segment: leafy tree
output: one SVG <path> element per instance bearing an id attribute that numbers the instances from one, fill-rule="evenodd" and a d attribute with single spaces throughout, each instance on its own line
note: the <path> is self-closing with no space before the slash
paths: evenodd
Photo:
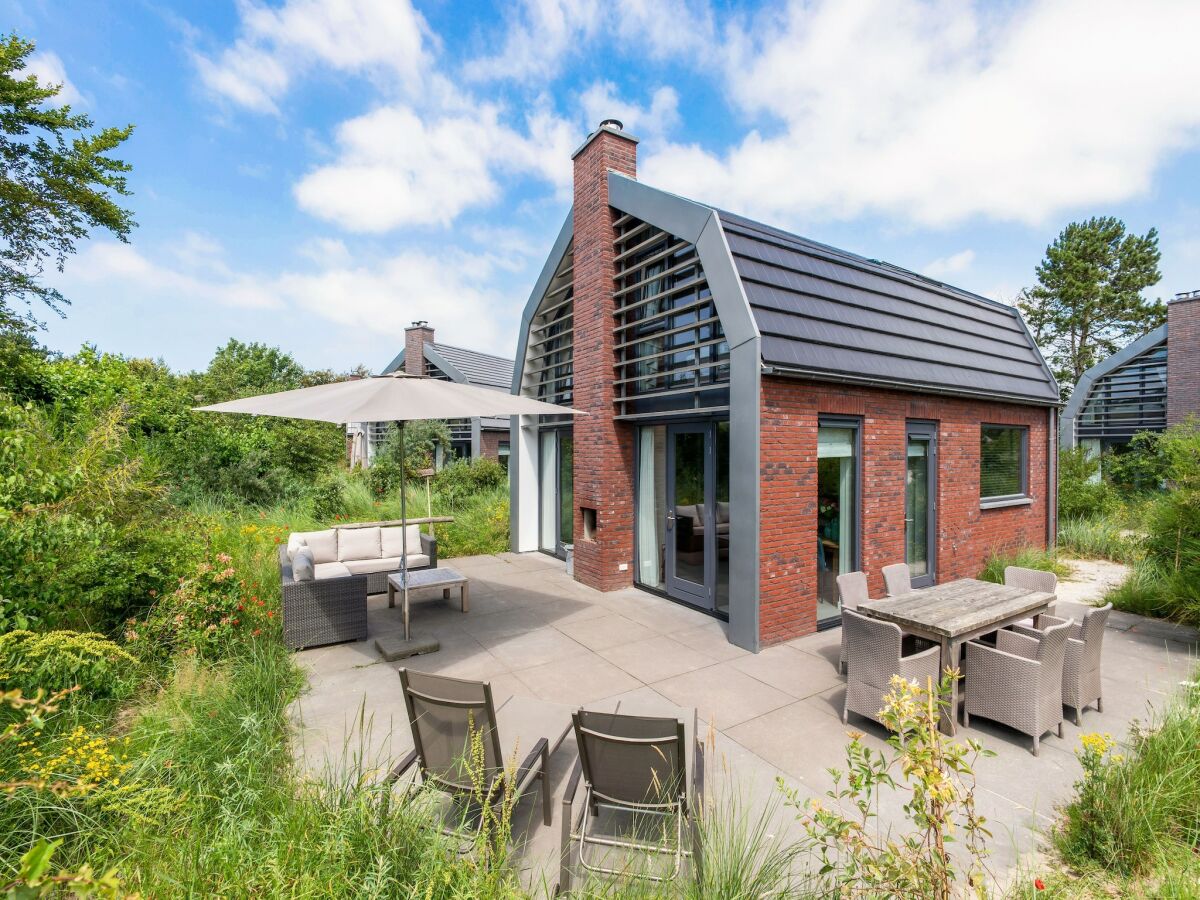
<path id="1" fill-rule="evenodd" d="M 116 202 L 115 196 L 129 196 L 125 175 L 131 166 L 109 154 L 129 138 L 133 126 L 105 128 L 89 135 L 94 123 L 85 115 L 73 113 L 69 105 L 47 105 L 60 93 L 62 85 L 41 85 L 33 75 L 20 76 L 35 45 L 12 34 L 0 42 L 0 203 L 0 306 L 11 310 L 16 299 L 30 306 L 36 298 L 59 314 L 68 302 L 59 291 L 40 281 L 47 259 L 61 272 L 77 241 L 86 237 L 90 229 L 105 229 L 124 242 L 134 224 L 131 213 Z"/>
<path id="2" fill-rule="evenodd" d="M 1058 378 L 1065 399 L 1083 372 L 1125 344 L 1165 321 L 1165 303 L 1144 300 L 1140 292 L 1160 281 L 1158 235 L 1153 227 L 1145 235 L 1127 234 L 1125 223 L 1113 217 L 1099 217 L 1069 224 L 1047 249 L 1045 257 L 1036 270 L 1038 285 L 1022 292 L 1017 304 Z"/>

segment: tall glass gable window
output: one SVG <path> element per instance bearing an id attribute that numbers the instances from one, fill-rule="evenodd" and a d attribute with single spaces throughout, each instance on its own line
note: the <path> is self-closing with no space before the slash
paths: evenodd
<path id="1" fill-rule="evenodd" d="M 573 544 L 574 503 L 573 496 L 573 439 L 571 428 L 542 429 L 539 435 L 539 549 L 564 557 L 567 545 Z"/>
<path id="2" fill-rule="evenodd" d="M 982 425 L 981 430 L 980 478 L 980 496 L 982 501 L 999 501 L 1027 496 L 1028 489 L 1028 429 L 1022 426 Z"/>
<path id="3" fill-rule="evenodd" d="M 617 220 L 615 245 L 616 289 L 617 415 L 633 418 L 664 412 L 690 411 L 727 412 L 729 400 L 729 348 L 695 246 L 628 215 Z"/>
<path id="4" fill-rule="evenodd" d="M 817 462 L 817 488 L 818 514 L 817 518 L 818 626 L 833 624 L 839 619 L 840 609 L 836 576 L 858 569 L 859 497 L 859 422 L 855 419 L 821 417 L 818 431 Z"/>
<path id="5" fill-rule="evenodd" d="M 1099 439 L 1095 446 L 1126 442 L 1139 431 L 1166 429 L 1167 348 L 1165 342 L 1151 348 L 1095 381 L 1076 423 L 1076 433 L 1082 439 Z"/>

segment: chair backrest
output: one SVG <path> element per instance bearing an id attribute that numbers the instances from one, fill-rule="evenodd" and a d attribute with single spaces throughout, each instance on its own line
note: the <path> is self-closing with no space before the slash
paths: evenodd
<path id="1" fill-rule="evenodd" d="M 572 716 L 577 740 L 583 776 L 596 799 L 626 806 L 650 809 L 673 807 L 686 792 L 685 723 L 672 718 L 639 716 L 582 710 Z"/>
<path id="2" fill-rule="evenodd" d="M 883 567 L 882 571 L 888 596 L 895 597 L 903 595 L 912 591 L 910 571 L 906 563 L 899 563 Z"/>
<path id="3" fill-rule="evenodd" d="M 842 609 L 857 609 L 861 604 L 869 601 L 868 585 L 866 575 L 862 572 L 856 571 L 839 575 L 836 579 Z"/>
<path id="4" fill-rule="evenodd" d="M 1089 672 L 1099 667 L 1101 659 L 1103 640 L 1107 621 L 1113 605 L 1109 603 L 1102 607 L 1088 609 L 1085 613 L 1078 632 L 1079 638 L 1084 643 L 1082 671 Z"/>
<path id="5" fill-rule="evenodd" d="M 476 787 L 488 787 L 503 770 L 504 762 L 501 753 L 490 684 L 464 680 L 401 669 L 399 674 L 418 759 L 425 778 L 450 791 L 469 791 Z M 473 784 L 469 766 L 473 756 L 473 738 L 482 742 L 484 786 Z"/>
<path id="6" fill-rule="evenodd" d="M 1007 566 L 1004 572 L 1004 584 L 1026 590 L 1054 594 L 1057 589 L 1057 576 L 1052 572 L 1031 569 L 1015 566 Z"/>
<path id="7" fill-rule="evenodd" d="M 1061 691 L 1066 644 L 1072 625 L 1070 621 L 1046 629 L 1042 634 L 1035 658 L 1040 665 L 1039 683 L 1043 692 L 1057 688 Z"/>
<path id="8" fill-rule="evenodd" d="M 891 676 L 897 671 L 902 651 L 902 631 L 896 624 L 865 616 L 852 610 L 842 609 L 842 623 L 851 677 L 856 681 L 861 681 L 881 690 L 881 695 L 888 692 Z"/>

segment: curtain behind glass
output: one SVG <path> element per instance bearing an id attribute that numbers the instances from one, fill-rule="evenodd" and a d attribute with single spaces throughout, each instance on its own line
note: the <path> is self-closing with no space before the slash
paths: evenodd
<path id="1" fill-rule="evenodd" d="M 543 550 L 557 551 L 556 530 L 557 488 L 557 445 L 555 431 L 545 431 L 540 434 L 540 532 L 539 545 Z"/>
<path id="2" fill-rule="evenodd" d="M 639 429 L 637 505 L 638 563 L 638 582 L 650 587 L 661 587 L 660 556 L 662 522 L 658 513 L 657 492 L 656 487 L 660 474 L 656 465 L 656 432 L 661 430 L 652 426 Z"/>

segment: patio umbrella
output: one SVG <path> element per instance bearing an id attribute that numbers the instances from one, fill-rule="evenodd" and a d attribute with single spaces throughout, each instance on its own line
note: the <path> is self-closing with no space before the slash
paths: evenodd
<path id="1" fill-rule="evenodd" d="M 405 423 L 416 420 L 473 418 L 492 416 L 577 414 L 577 410 L 495 390 L 422 376 L 394 373 L 239 399 L 202 407 L 198 411 L 227 412 L 340 423 L 355 422 L 398 422 L 401 454 L 403 458 Z M 405 467 L 401 466 L 402 571 L 404 608 L 408 609 L 406 483 Z M 410 641 L 407 618 L 405 622 L 405 642 Z"/>

